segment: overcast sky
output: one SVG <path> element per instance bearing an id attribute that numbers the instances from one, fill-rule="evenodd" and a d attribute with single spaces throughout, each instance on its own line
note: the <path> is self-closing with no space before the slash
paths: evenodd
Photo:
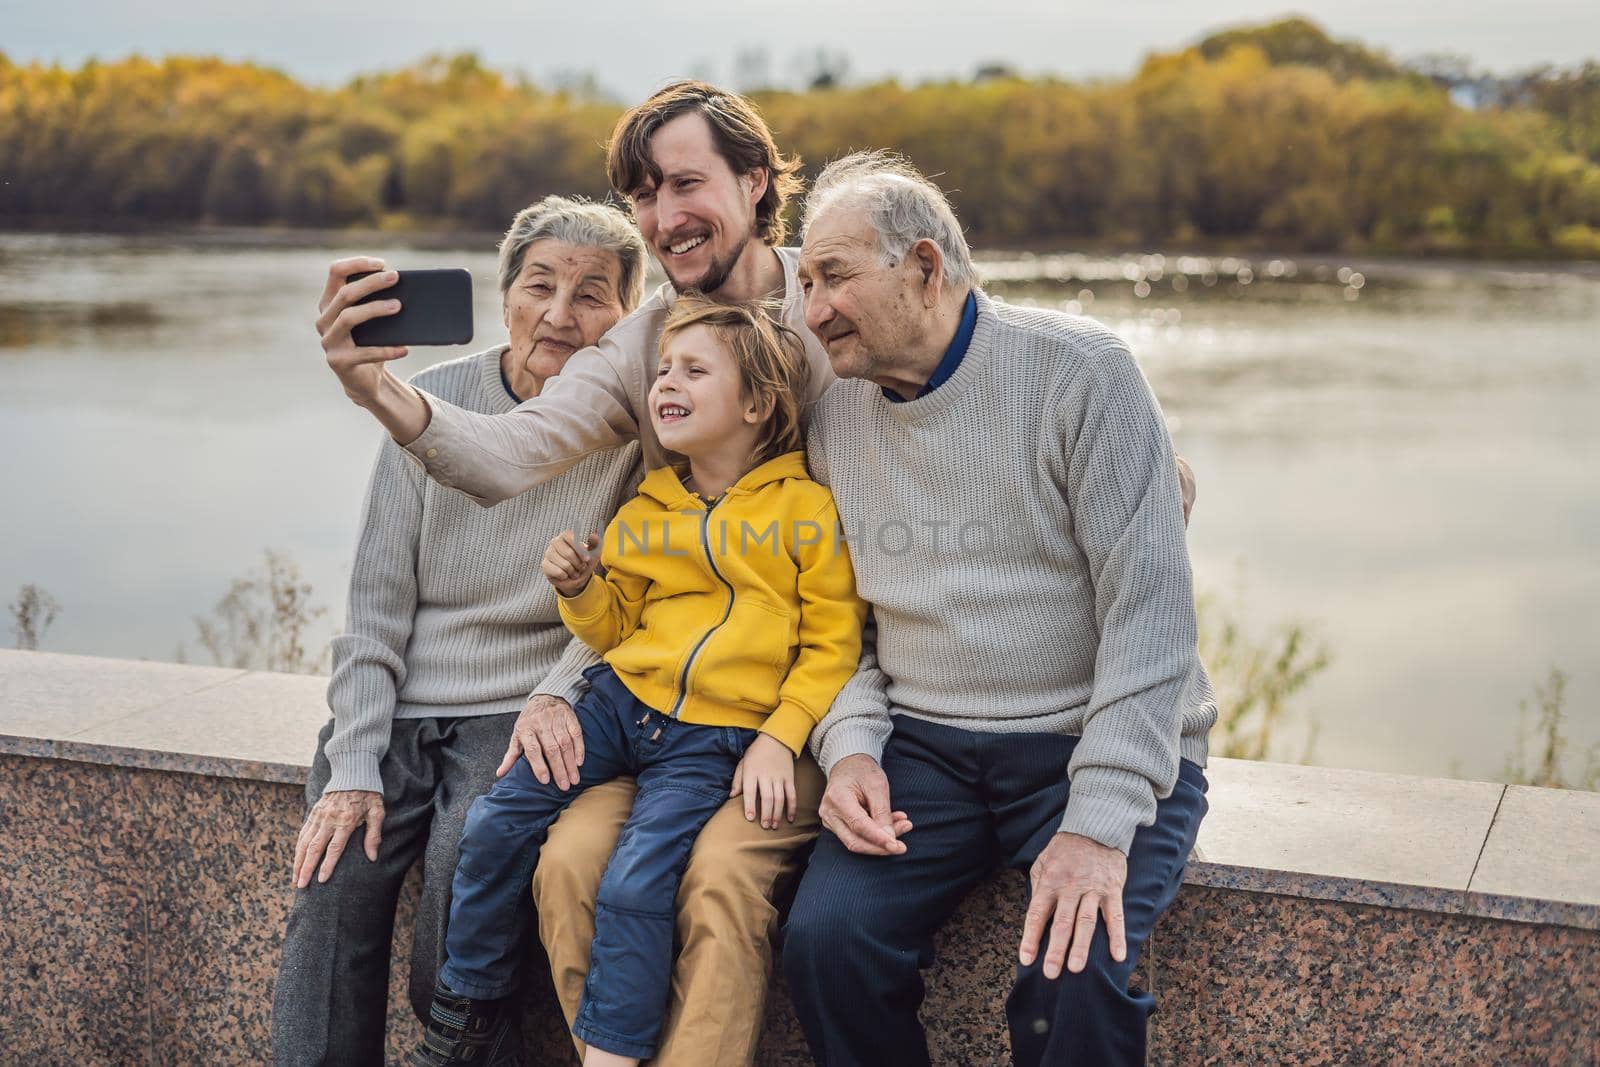
<path id="1" fill-rule="evenodd" d="M 1000 60 L 1026 73 L 1054 73 L 1074 78 L 1131 73 L 1146 52 L 1180 47 L 1217 28 L 1279 17 L 1291 10 L 1315 19 L 1336 37 L 1358 39 L 1402 58 L 1441 52 L 1465 55 L 1481 67 L 1502 74 L 1549 62 L 1565 64 L 1600 56 L 1600 5 L 1591 0 L 1457 0 L 1446 6 L 1401 0 L 1310 0 L 1289 8 L 1260 0 L 1124 0 L 1118 4 L 1024 3 L 1013 0 L 794 0 L 780 5 L 743 0 L 561 0 L 451 0 L 429 6 L 326 0 L 29 0 L 0 0 L 0 49 L 14 61 L 46 60 L 75 65 L 88 58 L 187 53 L 255 60 L 315 83 L 334 84 L 357 72 L 393 68 L 433 51 L 475 50 L 493 67 L 521 69 L 546 82 L 561 72 L 592 70 L 604 88 L 634 100 L 669 78 L 691 73 L 735 84 L 737 54 L 764 46 L 775 81 L 792 82 L 804 56 L 822 47 L 847 56 L 851 81 L 895 75 L 906 81 L 953 75 L 966 78 L 982 63 Z"/>

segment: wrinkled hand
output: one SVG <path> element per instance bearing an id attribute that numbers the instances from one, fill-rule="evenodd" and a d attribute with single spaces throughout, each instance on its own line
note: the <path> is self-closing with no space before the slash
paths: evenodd
<path id="1" fill-rule="evenodd" d="M 496 771 L 496 777 L 502 777 L 514 767 L 518 756 L 524 756 L 536 778 L 544 785 L 553 778 L 563 792 L 579 782 L 579 771 L 584 759 L 584 746 L 581 727 L 572 706 L 564 699 L 548 694 L 535 694 L 528 702 L 515 723 L 505 756 Z"/>
<path id="2" fill-rule="evenodd" d="M 819 810 L 821 821 L 850 851 L 870 855 L 896 855 L 904 853 L 907 847 L 899 838 L 912 829 L 912 824 L 904 811 L 891 811 L 888 779 L 876 760 L 864 753 L 843 758 L 833 766 Z"/>
<path id="3" fill-rule="evenodd" d="M 786 814 L 788 821 L 793 823 L 797 810 L 795 783 L 795 755 L 781 742 L 768 734 L 761 734 L 750 744 L 735 770 L 730 797 L 745 796 L 745 816 L 749 822 L 760 818 L 760 825 L 766 829 L 777 829 L 780 812 Z"/>
<path id="4" fill-rule="evenodd" d="M 1127 872 L 1126 855 L 1078 834 L 1056 833 L 1029 871 L 1033 889 L 1018 956 L 1024 966 L 1031 965 L 1038 953 L 1039 941 L 1048 924 L 1049 942 L 1043 965 L 1043 975 L 1051 980 L 1060 976 L 1064 957 L 1068 971 L 1079 974 L 1085 968 L 1099 916 L 1106 920 L 1111 957 L 1120 963 L 1126 956 L 1123 893 Z"/>
<path id="5" fill-rule="evenodd" d="M 1187 527 L 1196 495 L 1196 485 L 1194 472 L 1186 460 L 1179 455 L 1176 460 L 1181 493 L 1183 519 Z"/>
<path id="6" fill-rule="evenodd" d="M 573 597 L 581 593 L 596 570 L 599 556 L 594 550 L 598 547 L 599 537 L 591 532 L 585 539 L 580 549 L 572 530 L 566 530 L 552 538 L 543 557 L 542 569 L 545 576 L 563 597 Z"/>
<path id="7" fill-rule="evenodd" d="M 318 883 L 327 882 L 355 829 L 365 823 L 365 852 L 370 861 L 376 862 L 385 812 L 382 795 L 371 790 L 326 791 L 308 815 L 297 840 L 293 866 L 295 888 L 306 888 L 315 872 Z"/>

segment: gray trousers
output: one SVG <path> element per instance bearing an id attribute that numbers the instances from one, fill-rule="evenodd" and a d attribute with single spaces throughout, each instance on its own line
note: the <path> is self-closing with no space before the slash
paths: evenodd
<path id="1" fill-rule="evenodd" d="M 517 713 L 478 717 L 397 719 L 381 766 L 385 811 L 378 861 L 369 861 L 362 846 L 364 828 L 357 828 L 328 881 L 295 891 L 274 1000 L 272 1030 L 274 1063 L 284 1067 L 318 1064 L 353 1065 L 383 1064 L 392 936 L 398 897 L 408 870 L 420 856 L 423 860 L 423 884 L 412 943 L 409 995 L 418 1019 L 427 1020 L 436 975 L 445 957 L 445 937 L 458 845 L 469 806 L 495 782 L 494 772 L 506 750 Z M 331 719 L 321 732 L 306 791 L 308 811 L 320 797 L 332 774 L 324 749 L 333 727 Z"/>

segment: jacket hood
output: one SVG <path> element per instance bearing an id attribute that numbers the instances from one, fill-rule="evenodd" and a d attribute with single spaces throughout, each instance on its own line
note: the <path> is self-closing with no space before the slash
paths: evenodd
<path id="1" fill-rule="evenodd" d="M 729 496 L 753 492 L 769 484 L 794 478 L 810 480 L 803 451 L 795 450 L 781 455 L 759 465 L 742 476 L 728 491 Z M 703 505 L 698 497 L 685 488 L 677 473 L 670 467 L 660 467 L 649 472 L 639 487 L 639 494 L 648 497 L 670 510 L 684 510 Z"/>

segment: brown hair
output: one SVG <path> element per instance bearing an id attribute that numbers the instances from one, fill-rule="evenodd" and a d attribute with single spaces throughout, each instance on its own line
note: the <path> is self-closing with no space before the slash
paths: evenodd
<path id="1" fill-rule="evenodd" d="M 728 304 L 716 303 L 691 290 L 679 296 L 670 309 L 661 336 L 662 347 L 672 335 L 697 324 L 710 327 L 732 354 L 740 374 L 741 394 L 759 409 L 772 408 L 758 438 L 754 466 L 805 446 L 801 415 L 812 371 L 800 336 L 780 320 L 782 305 L 771 300 Z"/>
<path id="2" fill-rule="evenodd" d="M 649 153 L 649 140 L 666 123 L 687 113 L 698 113 L 707 120 L 718 153 L 736 175 L 744 175 L 757 168 L 766 168 L 769 185 L 756 207 L 755 233 L 768 246 L 780 245 L 788 229 L 782 214 L 787 200 L 801 189 L 800 159 L 782 157 L 768 127 L 752 103 L 744 97 L 693 79 L 674 82 L 620 116 L 607 148 L 607 174 L 614 191 L 626 197 L 647 181 L 658 184 L 663 176 Z"/>

